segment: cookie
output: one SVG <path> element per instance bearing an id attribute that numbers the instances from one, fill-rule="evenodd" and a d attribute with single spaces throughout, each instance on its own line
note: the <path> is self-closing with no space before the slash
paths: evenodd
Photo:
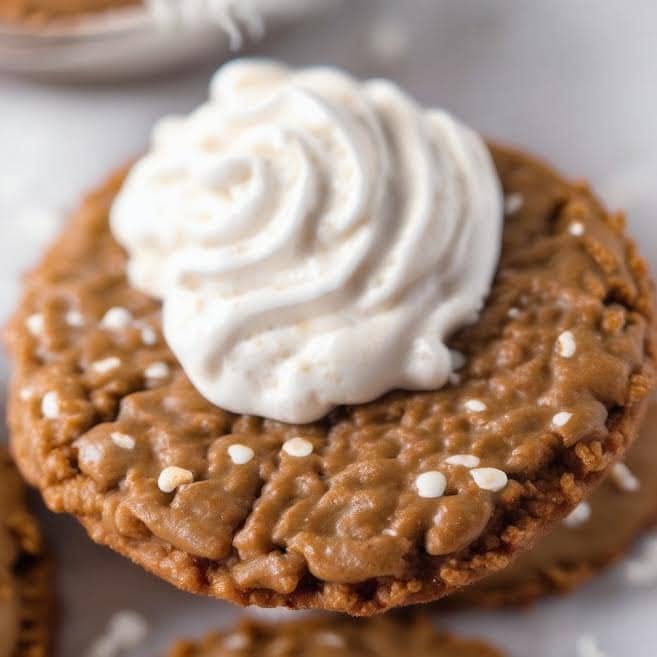
<path id="1" fill-rule="evenodd" d="M 451 604 L 493 607 L 531 604 L 543 596 L 570 593 L 624 555 L 641 533 L 657 522 L 657 405 L 653 404 L 649 409 L 638 439 L 628 454 L 625 463 L 616 465 L 602 484 L 555 530 L 539 541 L 536 547 L 520 556 L 511 566 L 458 593 L 446 602 Z"/>
<path id="2" fill-rule="evenodd" d="M 504 567 L 550 525 L 569 513 L 625 452 L 635 438 L 654 378 L 654 314 L 652 289 L 646 266 L 625 234 L 621 215 L 607 213 L 584 184 L 569 184 L 553 170 L 525 154 L 492 145 L 492 154 L 508 200 L 502 254 L 492 291 L 478 321 L 454 335 L 450 346 L 467 356 L 457 382 L 434 392 L 393 392 L 372 403 L 337 408 L 320 422 L 296 426 L 261 418 L 231 414 L 205 401 L 183 373 L 161 335 L 160 303 L 129 286 L 125 276 L 126 256 L 108 230 L 108 212 L 126 174 L 120 171 L 88 197 L 40 265 L 27 279 L 25 294 L 8 330 L 7 341 L 14 364 L 8 411 L 15 456 L 25 477 L 41 490 L 50 509 L 76 514 L 94 540 L 109 546 L 182 589 L 248 605 L 333 609 L 366 616 L 397 606 L 435 600 Z M 437 469 L 445 473 L 448 484 L 443 497 L 420 496 L 420 474 Z"/>
<path id="3" fill-rule="evenodd" d="M 50 574 L 50 566 L 45 554 L 42 538 L 35 520 L 25 506 L 24 485 L 4 448 L 0 447 L 0 657 L 43 657 L 49 653 L 52 604 Z"/>
<path id="4" fill-rule="evenodd" d="M 221 657 L 229 655 L 248 655 L 252 657 L 287 657 L 317 657 L 345 655 L 363 657 L 395 657 L 401 653 L 413 657 L 502 657 L 502 653 L 489 645 L 480 641 L 462 639 L 436 630 L 426 616 L 403 617 L 387 615 L 372 619 L 352 619 L 336 616 L 273 624 L 244 620 L 235 628 L 229 631 L 210 634 L 199 642 L 180 642 L 169 651 L 168 657 Z"/>

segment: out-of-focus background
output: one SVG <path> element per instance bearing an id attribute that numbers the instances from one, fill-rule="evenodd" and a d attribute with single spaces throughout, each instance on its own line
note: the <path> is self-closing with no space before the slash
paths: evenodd
<path id="1" fill-rule="evenodd" d="M 362 77 L 393 77 L 425 103 L 445 107 L 490 137 L 541 154 L 574 178 L 586 177 L 610 206 L 628 209 L 631 229 L 657 272 L 657 4 L 652 0 L 550 0 L 541 3 L 518 0 L 344 0 L 341 7 L 319 17 L 308 18 L 247 47 L 245 54 L 280 58 L 294 65 L 329 64 L 341 66 Z M 112 83 L 56 83 L 0 76 L 0 318 L 4 321 L 15 302 L 20 272 L 30 265 L 57 229 L 61 216 L 78 202 L 81 193 L 145 147 L 152 122 L 163 114 L 186 112 L 205 98 L 209 76 L 222 60 L 218 57 L 171 76 Z M 41 512 L 58 557 L 61 631 L 57 657 L 83 656 L 116 610 L 138 610 L 152 626 L 147 641 L 124 657 L 157 656 L 171 640 L 181 635 L 193 636 L 236 617 L 237 611 L 225 604 L 182 594 L 104 549 L 91 544 L 73 520 Z M 625 564 L 621 564 L 576 595 L 519 612 L 443 614 L 442 624 L 491 639 L 518 657 L 655 657 L 657 641 L 657 580 L 640 588 L 627 583 Z M 585 634 L 592 634 L 603 653 L 586 652 Z M 0 388 L 4 391 L 7 366 L 2 358 Z M 632 558 L 642 556 L 641 545 Z"/>

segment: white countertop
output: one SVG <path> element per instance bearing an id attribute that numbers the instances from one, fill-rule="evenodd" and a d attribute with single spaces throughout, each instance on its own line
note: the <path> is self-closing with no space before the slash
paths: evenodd
<path id="1" fill-rule="evenodd" d="M 538 152 L 575 177 L 586 177 L 610 204 L 630 211 L 630 228 L 657 271 L 657 4 L 650 0 L 551 0 L 542 3 L 513 0 L 347 0 L 342 11 L 261 43 L 253 53 L 278 57 L 297 65 L 336 64 L 363 76 L 394 77 L 425 102 L 442 105 L 493 138 Z M 0 316 L 4 319 L 14 303 L 19 272 L 32 262 L 58 224 L 54 217 L 75 205 L 81 193 L 144 147 L 152 121 L 163 114 L 188 110 L 204 98 L 213 63 L 185 75 L 123 84 L 61 86 L 0 77 Z M 42 513 L 59 562 L 60 642 L 57 657 L 82 656 L 114 612 L 121 609 L 138 609 L 153 626 L 146 644 L 123 657 L 156 656 L 174 637 L 198 634 L 238 614 L 229 605 L 180 593 L 105 549 L 92 544 L 72 519 Z M 575 642 L 583 632 L 594 633 L 606 657 L 655 657 L 657 641 L 657 584 L 643 588 L 629 586 L 622 564 L 569 599 L 545 602 L 526 612 L 449 614 L 443 624 L 492 639 L 518 657 L 577 657 Z M 376 14 L 404 20 L 402 33 L 394 34 L 401 54 L 390 58 L 377 55 L 371 37 Z"/>

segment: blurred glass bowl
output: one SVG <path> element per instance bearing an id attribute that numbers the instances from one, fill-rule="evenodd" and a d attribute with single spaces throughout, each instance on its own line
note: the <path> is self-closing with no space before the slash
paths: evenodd
<path id="1" fill-rule="evenodd" d="M 0 25 L 0 72 L 66 81 L 103 80 L 141 77 L 160 74 L 175 68 L 180 68 L 207 57 L 230 54 L 230 37 L 222 27 L 210 22 L 167 29 L 162 27 L 144 6 L 133 6 L 87 15 L 71 20 L 55 20 L 45 24 Z M 309 15 L 336 6 L 341 0 L 252 0 L 254 8 L 265 22 L 268 30 L 278 30 Z"/>

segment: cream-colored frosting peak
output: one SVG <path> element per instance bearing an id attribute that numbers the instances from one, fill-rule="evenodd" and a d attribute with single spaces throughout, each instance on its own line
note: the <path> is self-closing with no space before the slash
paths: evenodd
<path id="1" fill-rule="evenodd" d="M 491 285 L 499 254 L 503 212 L 500 185 L 487 148 L 478 135 L 443 111 L 424 109 L 391 82 L 376 80 L 362 83 L 339 70 L 324 68 L 295 71 L 270 61 L 237 61 L 223 67 L 212 80 L 210 100 L 186 117 L 164 119 L 155 129 L 150 152 L 133 167 L 111 211 L 113 234 L 129 253 L 129 279 L 134 286 L 163 300 L 163 325 L 166 339 L 195 387 L 210 401 L 229 410 L 298 423 L 316 420 L 338 405 L 367 402 L 392 389 L 434 389 L 446 384 L 454 363 L 445 341 L 455 330 L 475 320 Z"/>

